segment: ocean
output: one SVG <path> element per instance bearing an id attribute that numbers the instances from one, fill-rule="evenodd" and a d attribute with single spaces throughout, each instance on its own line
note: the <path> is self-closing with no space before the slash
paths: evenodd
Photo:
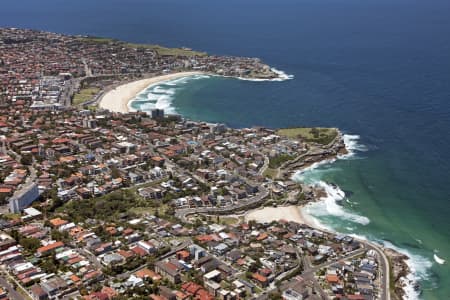
<path id="1" fill-rule="evenodd" d="M 33 28 L 71 34 L 87 34 L 112 37 L 133 42 L 157 43 L 169 46 L 185 46 L 211 53 L 259 57 L 272 66 L 292 76 L 289 80 L 273 82 L 254 82 L 227 78 L 200 76 L 180 79 L 152 87 L 137 97 L 141 100 L 132 104 L 134 108 L 147 109 L 156 106 L 192 119 L 226 123 L 233 127 L 247 127 L 257 125 L 272 127 L 303 126 L 322 126 L 339 127 L 345 134 L 353 154 L 329 164 L 323 164 L 297 175 L 297 179 L 320 185 L 329 191 L 329 197 L 306 208 L 307 213 L 313 217 L 319 226 L 377 241 L 409 255 L 414 280 L 419 280 L 422 287 L 420 296 L 410 289 L 407 296 L 411 299 L 450 299 L 450 134 L 450 2 L 446 0 L 283 0 L 279 1 L 259 0 L 238 1 L 174 0 L 85 0 L 65 2 L 55 0 L 21 1 L 3 0 L 0 12 L 0 26 Z M 335 205 L 335 198 L 344 198 L 342 206 Z M 340 187 L 333 190 L 331 183 Z"/>

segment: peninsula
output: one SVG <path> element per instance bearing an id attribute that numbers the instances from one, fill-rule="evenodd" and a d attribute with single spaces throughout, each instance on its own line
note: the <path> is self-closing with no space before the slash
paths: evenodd
<path id="1" fill-rule="evenodd" d="M 408 271 L 403 258 L 370 242 L 319 229 L 300 213 L 299 206 L 320 199 L 325 191 L 291 180 L 292 173 L 314 163 L 335 158 L 347 152 L 342 133 L 337 128 L 288 128 L 276 130 L 260 127 L 233 129 L 225 125 L 190 121 L 178 115 L 168 115 L 159 108 L 149 112 L 127 112 L 127 102 L 142 89 L 161 80 L 201 73 L 261 80 L 277 79 L 280 74 L 256 58 L 214 56 L 184 48 L 172 49 L 159 46 L 131 44 L 109 39 L 64 35 L 40 31 L 0 28 L 0 164 L 0 257 L 2 294 L 13 299 L 266 299 L 401 299 L 402 281 Z"/>

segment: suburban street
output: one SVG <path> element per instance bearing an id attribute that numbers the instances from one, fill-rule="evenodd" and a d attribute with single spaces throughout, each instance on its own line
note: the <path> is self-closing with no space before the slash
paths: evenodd
<path id="1" fill-rule="evenodd" d="M 238 203 L 231 206 L 225 207 L 206 207 L 192 208 L 176 209 L 175 216 L 185 222 L 187 221 L 187 216 L 193 214 L 224 214 L 228 212 L 236 211 L 244 209 L 250 206 L 255 205 L 263 201 L 269 194 L 268 190 L 260 186 L 260 192 L 258 195 L 248 199 L 244 199 L 244 200 Z"/>
<path id="2" fill-rule="evenodd" d="M 4 288 L 8 291 L 9 295 L 8 295 L 10 299 L 17 300 L 25 300 L 25 297 L 14 289 L 8 281 L 2 276 L 0 276 L 0 286 Z"/>

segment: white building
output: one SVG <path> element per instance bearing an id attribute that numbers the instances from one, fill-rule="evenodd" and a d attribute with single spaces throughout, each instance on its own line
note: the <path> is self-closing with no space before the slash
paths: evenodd
<path id="1" fill-rule="evenodd" d="M 39 198 L 39 190 L 37 185 L 33 183 L 32 183 L 23 187 L 15 194 L 9 199 L 9 209 L 11 213 L 19 213 L 24 210 L 23 209 L 27 207 L 34 201 Z"/>

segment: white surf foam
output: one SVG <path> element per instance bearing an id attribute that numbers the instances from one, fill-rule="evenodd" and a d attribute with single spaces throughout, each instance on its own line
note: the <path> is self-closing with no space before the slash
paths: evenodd
<path id="1" fill-rule="evenodd" d="M 279 70 L 275 68 L 270 69 L 280 77 L 277 79 L 272 80 L 275 81 L 281 81 L 290 80 L 294 78 L 294 75 L 291 75 L 287 74 L 283 71 Z"/>
<path id="2" fill-rule="evenodd" d="M 310 177 L 314 177 L 311 173 L 321 172 L 325 172 L 333 170 L 332 168 L 321 170 L 317 170 L 318 168 L 332 163 L 337 160 L 333 158 L 331 159 L 327 159 L 322 161 L 316 162 L 309 166 L 298 171 L 293 175 L 292 179 L 294 180 L 308 183 L 307 180 Z M 352 135 L 346 134 L 342 136 L 348 153 L 343 155 L 338 155 L 338 159 L 347 159 L 355 156 L 359 152 L 365 152 L 369 150 L 366 146 L 359 143 L 360 135 Z"/>
<path id="3" fill-rule="evenodd" d="M 135 99 L 131 100 L 128 105 L 129 110 L 132 111 L 141 110 L 139 111 L 149 112 L 153 109 L 164 109 L 165 113 L 172 114 L 177 114 L 175 107 L 173 107 L 173 97 L 180 85 L 183 85 L 187 83 L 192 80 L 202 79 L 209 78 L 209 75 L 189 75 L 191 76 L 182 77 L 170 80 L 159 82 L 155 84 L 150 85 L 143 91 L 137 95 Z M 135 109 L 132 104 L 139 104 Z"/>
<path id="4" fill-rule="evenodd" d="M 348 203 L 351 207 L 356 206 L 360 203 L 355 201 L 350 201 L 347 197 L 345 200 L 347 204 Z"/>
<path id="5" fill-rule="evenodd" d="M 312 203 L 310 206 L 309 213 L 313 215 L 318 217 L 323 216 L 333 216 L 355 223 L 362 225 L 367 225 L 370 223 L 370 219 L 364 216 L 359 215 L 353 212 L 351 212 L 342 206 L 336 203 L 345 199 L 345 194 L 339 187 L 335 187 L 323 181 L 319 181 L 316 185 L 320 188 L 324 189 L 326 196 L 322 197 L 319 202 Z"/>
<path id="6" fill-rule="evenodd" d="M 298 182 L 302 182 L 308 184 L 313 184 L 317 183 L 320 179 L 323 173 L 336 170 L 335 168 L 318 169 L 319 167 L 333 163 L 333 162 L 337 160 L 333 158 L 334 159 L 329 159 L 313 163 L 313 164 L 294 173 L 291 179 Z"/>
<path id="7" fill-rule="evenodd" d="M 416 291 L 414 287 L 416 283 L 425 280 L 429 279 L 429 270 L 432 265 L 432 261 L 420 255 L 411 253 L 411 252 L 405 249 L 397 247 L 390 242 L 383 240 L 376 239 L 375 237 L 368 237 L 363 235 L 357 234 L 348 234 L 357 239 L 365 241 L 369 241 L 377 243 L 386 248 L 390 248 L 410 258 L 405 261 L 408 266 L 410 273 L 406 277 L 401 279 L 404 285 L 405 297 L 406 300 L 416 300 L 420 299 L 420 291 Z"/>
<path id="8" fill-rule="evenodd" d="M 206 79 L 211 77 L 210 75 L 198 74 L 196 75 L 192 75 L 183 77 L 156 84 L 159 85 L 164 85 L 173 86 L 182 85 L 188 83 L 189 81 L 201 79 Z"/>
<path id="9" fill-rule="evenodd" d="M 420 300 L 420 291 L 417 291 L 414 287 L 416 283 L 430 278 L 429 271 L 432 265 L 432 261 L 420 255 L 412 253 L 406 249 L 400 248 L 387 241 L 383 240 L 379 240 L 372 236 L 367 236 L 359 234 L 352 233 L 348 235 L 356 239 L 364 241 L 369 241 L 380 245 L 386 248 L 390 248 L 400 253 L 405 255 L 409 258 L 405 261 L 409 268 L 410 272 L 405 278 L 401 279 L 404 285 L 405 297 L 404 299 L 409 300 Z M 332 231 L 338 234 L 340 232 Z"/>
<path id="10" fill-rule="evenodd" d="M 155 108 L 159 108 L 164 109 L 166 113 L 171 114 L 176 113 L 176 110 L 173 106 L 173 98 L 168 96 L 174 96 L 179 86 L 184 85 L 193 80 L 212 78 L 210 77 L 220 75 L 216 75 L 196 74 L 198 75 L 191 75 L 170 80 L 159 82 L 149 86 L 141 92 L 132 100 L 128 104 L 129 111 L 134 111 L 138 110 L 148 112 Z M 274 68 L 271 70 L 279 76 L 273 79 L 259 79 L 237 78 L 238 79 L 252 81 L 281 81 L 293 79 L 294 75 L 289 75 L 282 71 L 281 71 Z M 228 76 L 220 76 L 224 78 Z M 149 102 L 145 102 L 146 99 Z"/>
<path id="11" fill-rule="evenodd" d="M 271 68 L 271 71 L 275 73 L 279 77 L 269 79 L 255 78 L 235 77 L 236 78 L 240 80 L 248 81 L 259 82 L 271 81 L 278 82 L 294 79 L 294 75 L 291 75 L 287 74 L 283 71 L 279 70 L 275 68 Z M 230 77 L 228 76 L 223 76 L 226 77 Z"/>
<path id="12" fill-rule="evenodd" d="M 441 258 L 435 253 L 437 252 L 436 249 L 433 257 L 436 262 L 437 263 L 441 265 L 445 264 L 446 262 L 446 260 L 442 258 Z"/>
<path id="13" fill-rule="evenodd" d="M 312 226 L 332 232 L 336 232 L 332 225 L 325 224 L 320 218 L 332 216 L 357 224 L 366 225 L 370 223 L 370 219 L 349 211 L 340 205 L 336 204 L 336 200 L 341 201 L 346 194 L 338 187 L 334 187 L 321 180 L 321 175 L 328 169 L 317 169 L 326 164 L 332 163 L 335 160 L 331 160 L 315 164 L 297 173 L 293 177 L 294 180 L 308 183 L 308 181 L 323 188 L 326 192 L 327 196 L 323 197 L 320 202 L 309 203 L 302 211 L 305 218 Z M 363 235 L 353 234 L 348 234 L 360 240 L 376 241 L 386 247 L 391 248 L 409 257 L 406 262 L 411 272 L 402 281 L 404 285 L 405 294 L 405 299 L 412 300 L 420 299 L 420 291 L 416 291 L 414 287 L 416 283 L 430 278 L 429 271 L 433 263 L 432 260 L 404 249 L 398 247 L 386 241 L 380 241 L 373 237 L 367 237 Z M 338 159 L 345 159 L 354 158 L 358 152 L 363 152 L 368 151 L 367 147 L 359 143 L 360 136 L 356 135 L 343 135 L 344 141 L 349 153 L 345 155 L 338 156 Z M 434 261 L 439 264 L 446 263 L 445 259 L 440 257 L 434 252 Z M 348 224 L 344 227 L 349 231 L 355 230 L 355 227 Z"/>
<path id="14" fill-rule="evenodd" d="M 175 89 L 173 88 L 167 88 L 161 86 L 161 85 L 157 85 L 159 86 L 155 86 L 152 90 L 152 93 L 163 94 L 173 95 L 175 93 Z"/>
<path id="15" fill-rule="evenodd" d="M 357 153 L 358 152 L 364 152 L 368 151 L 368 148 L 364 145 L 359 143 L 360 137 L 361 136 L 357 135 L 344 134 L 343 137 L 344 143 L 346 148 L 348 152 L 347 154 L 339 155 L 338 156 L 339 159 L 346 159 L 353 158 Z"/>
<path id="16" fill-rule="evenodd" d="M 415 300 L 420 299 L 420 292 L 415 290 L 414 287 L 415 283 L 425 280 L 429 279 L 429 270 L 432 265 L 432 261 L 420 255 L 414 254 L 407 250 L 402 248 L 400 248 L 387 241 L 380 241 L 385 247 L 394 249 L 398 252 L 410 257 L 406 262 L 411 272 L 402 280 L 405 285 L 404 290 L 406 294 L 406 299 L 411 300 Z"/>

